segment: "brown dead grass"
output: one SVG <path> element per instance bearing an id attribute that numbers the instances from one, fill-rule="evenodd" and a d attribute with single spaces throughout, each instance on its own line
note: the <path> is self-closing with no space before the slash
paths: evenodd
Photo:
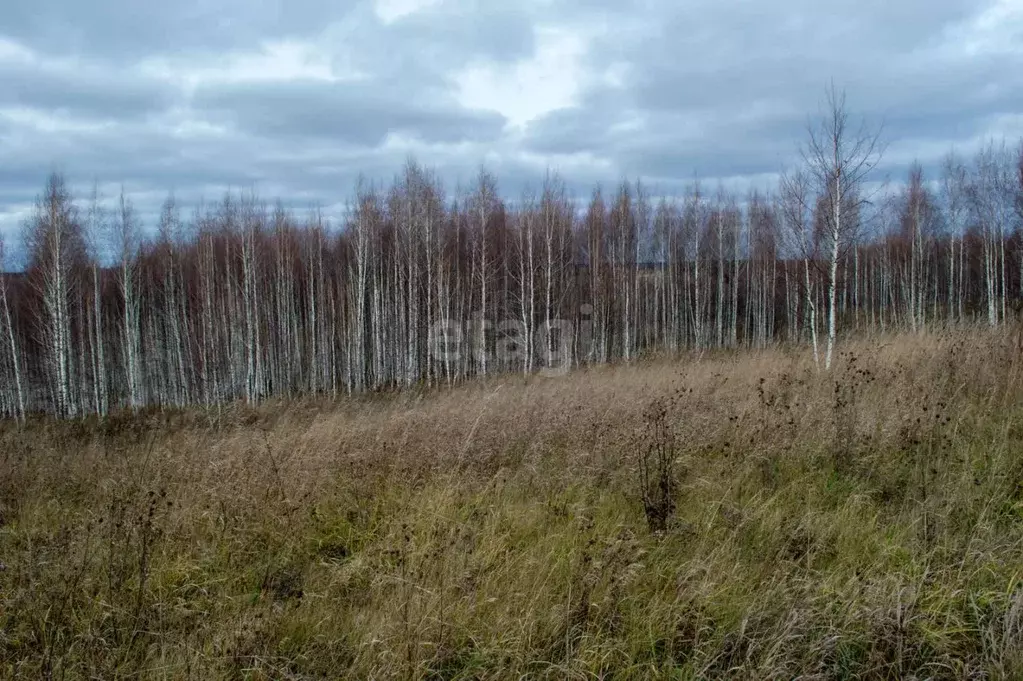
<path id="1" fill-rule="evenodd" d="M 1011 678 L 1023 675 L 1023 452 L 1021 356 L 1007 333 L 961 331 L 849 343 L 831 373 L 817 373 L 806 352 L 782 349 L 595 368 L 557 379 L 505 377 L 455 388 L 326 404 L 308 400 L 204 413 L 153 413 L 94 423 L 39 422 L 0 426 L 0 676 L 27 678 L 522 678 Z M 651 444 L 650 405 L 664 405 L 677 458 L 672 471 L 675 512 L 664 532 L 649 532 L 637 470 Z"/>

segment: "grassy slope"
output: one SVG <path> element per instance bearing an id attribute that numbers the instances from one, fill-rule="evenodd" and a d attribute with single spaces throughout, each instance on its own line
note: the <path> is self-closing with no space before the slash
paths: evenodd
<path id="1" fill-rule="evenodd" d="M 116 420 L 105 425 L 34 423 L 23 432 L 0 425 L 0 677 L 305 678 L 349 676 L 359 678 L 649 678 L 1023 678 L 1023 357 L 1003 335 L 964 333 L 848 345 L 832 374 L 816 374 L 805 355 L 777 351 L 585 371 L 560 379 L 507 378 L 423 396 L 405 396 L 333 406 L 294 403 L 210 416 L 194 413 Z M 640 498 L 638 465 L 653 444 L 675 445 L 676 512 L 665 532 L 650 532 Z M 655 439 L 650 406 L 656 400 L 671 427 L 670 441 Z"/>

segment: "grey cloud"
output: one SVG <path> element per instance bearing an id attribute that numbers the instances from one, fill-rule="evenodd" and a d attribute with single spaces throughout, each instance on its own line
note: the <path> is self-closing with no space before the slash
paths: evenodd
<path id="1" fill-rule="evenodd" d="M 535 17 L 511 4 L 469 11 L 455 3 L 448 3 L 427 12 L 413 14 L 385 28 L 375 15 L 372 0 L 354 0 L 340 3 L 323 0 L 230 0 L 214 3 L 198 0 L 183 0 L 171 3 L 145 3 L 134 0 L 35 0 L 5 8 L 0 35 L 6 34 L 35 48 L 56 54 L 83 54 L 134 61 L 156 54 L 191 53 L 213 59 L 227 52 L 256 47 L 266 41 L 312 37 L 336 27 L 355 26 L 350 35 L 365 51 L 390 57 L 401 55 L 448 63 L 473 55 L 507 61 L 529 53 L 532 47 L 532 30 Z"/>
<path id="2" fill-rule="evenodd" d="M 976 3 L 940 2 L 932 4 L 867 1 L 818 4 L 798 0 L 779 5 L 755 4 L 737 8 L 727 3 L 706 7 L 702 15 L 680 11 L 659 26 L 659 34 L 646 38 L 633 57 L 646 68 L 637 69 L 636 102 L 645 108 L 670 109 L 694 105 L 741 106 L 755 100 L 780 98 L 806 108 L 816 102 L 825 83 L 831 79 L 859 90 L 883 85 L 891 76 L 900 77 L 900 64 L 917 50 L 935 41 L 943 27 L 965 16 L 967 7 L 976 10 Z M 929 77 L 941 77 L 932 70 Z"/>
<path id="3" fill-rule="evenodd" d="M 10 230 L 11 212 L 31 200 L 52 168 L 63 169 L 74 183 L 124 183 L 141 197 L 140 208 L 152 216 L 162 193 L 173 189 L 183 202 L 214 198 L 227 187 L 253 187 L 262 194 L 281 194 L 287 203 L 337 205 L 349 197 L 359 174 L 386 183 L 411 151 L 445 179 L 450 197 L 471 182 L 482 160 L 498 176 L 503 193 L 513 197 L 542 176 L 544 162 L 562 171 L 573 194 L 584 198 L 598 180 L 610 188 L 623 176 L 642 177 L 659 186 L 678 186 L 698 174 L 705 179 L 773 173 L 792 163 L 828 80 L 848 90 L 850 111 L 886 125 L 885 138 L 899 142 L 899 154 L 884 170 L 896 174 L 914 148 L 932 151 L 985 133 L 995 116 L 1023 111 L 1023 52 L 968 53 L 948 37 L 948 28 L 976 16 L 989 5 L 963 0 L 866 0 L 750 2 L 707 0 L 587 0 L 490 3 L 479 0 L 448 0 L 384 26 L 367 0 L 339 4 L 325 0 L 140 3 L 130 0 L 38 0 L 5 7 L 1 34 L 37 53 L 45 67 L 0 58 L 0 108 L 20 106 L 71 123 L 105 121 L 100 129 L 71 124 L 66 132 L 46 132 L 28 122 L 0 117 L 0 229 Z M 577 101 L 514 130 L 497 113 L 466 110 L 456 104 L 457 72 L 481 60 L 510 65 L 533 54 L 540 27 L 579 29 L 592 36 L 581 62 L 583 79 Z M 145 77 L 136 66 L 147 58 L 211 68 L 285 37 L 318 46 L 341 72 L 350 68 L 365 78 L 340 84 L 311 81 L 201 85 L 187 100 L 175 85 Z M 391 131 L 413 140 L 408 149 L 382 143 Z M 623 65 L 621 82 L 603 82 L 597 75 Z M 596 158 L 592 166 L 567 159 Z M 220 126 L 203 132 L 202 122 Z"/>
<path id="4" fill-rule="evenodd" d="M 419 90 L 450 91 L 457 85 L 453 79 L 453 73 L 478 60 L 507 63 L 530 56 L 535 46 L 534 38 L 535 18 L 522 7 L 510 6 L 479 13 L 458 11 L 456 6 L 442 4 L 427 11 L 406 16 L 387 26 L 383 26 L 369 5 L 361 5 L 349 12 L 343 19 L 329 24 L 317 39 L 321 44 L 337 47 L 342 68 L 350 67 L 363 74 L 370 74 L 376 82 L 387 88 L 399 83 Z"/>
<path id="5" fill-rule="evenodd" d="M 495 5 L 482 12 L 468 12 L 456 6 L 449 6 L 436 11 L 413 15 L 396 23 L 391 32 L 396 45 L 406 44 L 414 48 L 413 53 L 424 59 L 438 57 L 461 61 L 473 56 L 490 58 L 499 61 L 510 61 L 531 53 L 534 46 L 534 26 L 536 19 L 511 2 L 506 5 Z"/>
<path id="6" fill-rule="evenodd" d="M 189 51 L 219 52 L 257 43 L 264 39 L 306 34 L 322 26 L 325 18 L 338 4 L 327 0 L 295 0 L 287 2 L 230 0 L 212 3 L 201 0 L 181 0 L 177 2 L 138 2 L 134 0 L 35 0 L 30 2 L 16 2 L 4 10 L 3 32 L 26 41 L 34 47 L 51 52 L 80 53 L 136 59 L 155 53 Z"/>
<path id="7" fill-rule="evenodd" d="M 725 177 L 738 174 L 755 175 L 775 172 L 783 168 L 793 152 L 793 138 L 799 135 L 799 122 L 784 115 L 765 115 L 757 117 L 743 117 L 742 112 L 706 112 L 690 121 L 682 121 L 679 116 L 661 114 L 655 117 L 648 132 L 620 138 L 615 154 L 626 173 L 654 178 L 664 183 L 696 173 L 704 177 Z"/>
<path id="8" fill-rule="evenodd" d="M 217 119 L 235 123 L 241 131 L 258 135 L 332 139 L 356 145 L 373 147 L 379 145 L 390 131 L 406 133 L 428 142 L 455 142 L 493 138 L 500 133 L 505 121 L 497 114 L 464 111 L 452 104 L 442 106 L 429 103 L 429 93 L 417 92 L 410 86 L 404 91 L 391 92 L 372 83 L 344 83 L 294 82 L 238 85 L 227 87 L 211 87 L 196 93 L 192 105 Z"/>
<path id="9" fill-rule="evenodd" d="M 34 198 L 49 172 L 56 170 L 68 176 L 79 199 L 86 197 L 93 182 L 116 189 L 123 182 L 128 192 L 148 195 L 136 201 L 137 208 L 151 227 L 163 196 L 172 190 L 183 206 L 192 207 L 201 200 L 216 201 L 226 190 L 253 190 L 266 199 L 282 198 L 286 204 L 302 208 L 314 205 L 329 206 L 349 199 L 360 176 L 386 183 L 403 164 L 408 152 L 398 149 L 382 150 L 369 146 L 354 146 L 335 139 L 322 139 L 313 146 L 296 145 L 295 139 L 239 133 L 217 138 L 174 137 L 141 124 L 103 130 L 62 134 L 59 139 L 45 133 L 25 131 L 22 143 L 36 150 L 34 155 L 16 154 L 0 170 L 0 184 L 9 190 L 0 194 L 0 214 Z M 472 178 L 481 156 L 450 154 L 441 158 L 420 157 L 423 164 L 434 166 L 451 190 L 459 180 Z M 16 226 L 7 224 L 7 232 Z"/>
<path id="10" fill-rule="evenodd" d="M 629 18 L 627 9 L 618 17 L 629 29 L 604 36 L 595 48 L 594 69 L 619 60 L 631 66 L 624 87 L 604 87 L 575 108 L 551 114 L 530 124 L 524 144 L 542 153 L 561 153 L 593 149 L 616 161 L 622 172 L 668 178 L 696 171 L 706 175 L 774 172 L 795 160 L 808 118 L 814 114 L 829 79 L 848 90 L 850 110 L 876 125 L 884 121 L 886 138 L 955 139 L 981 134 L 991 112 L 1018 112 L 1023 104 L 1023 57 L 946 56 L 941 49 L 949 28 L 985 9 L 972 2 L 945 0 L 934 3 L 843 0 L 824 4 L 801 0 L 773 3 L 689 2 L 682 5 L 663 0 L 646 5 L 659 20 L 638 24 Z M 610 131 L 634 115 L 648 122 L 641 128 L 618 134 Z M 696 128 L 696 138 L 684 131 Z M 1001 85 L 992 96 L 992 83 Z"/>
<path id="11" fill-rule="evenodd" d="M 84 70 L 73 70 L 22 62 L 0 62 L 0 81 L 5 84 L 0 90 L 0 107 L 9 106 L 26 107 L 52 113 L 70 114 L 91 119 L 118 119 L 133 118 L 166 109 L 178 96 L 167 84 L 152 81 L 108 67 L 104 69 L 94 67 Z"/>
<path id="12" fill-rule="evenodd" d="M 604 148 L 613 136 L 611 129 L 615 124 L 623 122 L 630 113 L 630 107 L 623 106 L 623 102 L 606 92 L 588 98 L 577 106 L 552 112 L 526 125 L 525 145 L 532 151 L 549 154 L 570 154 L 583 152 L 595 148 Z"/>

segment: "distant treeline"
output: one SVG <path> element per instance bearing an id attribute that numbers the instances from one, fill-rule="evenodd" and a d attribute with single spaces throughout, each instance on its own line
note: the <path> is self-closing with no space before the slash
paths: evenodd
<path id="1" fill-rule="evenodd" d="M 679 198 L 651 197 L 639 183 L 594 191 L 585 210 L 577 210 L 559 177 L 547 176 L 535 194 L 504 203 L 494 177 L 482 170 L 470 191 L 448 197 L 435 175 L 410 161 L 388 190 L 360 186 L 346 218 L 332 226 L 319 216 L 298 220 L 280 205 L 233 193 L 184 217 L 173 196 L 164 203 L 156 229 L 144 229 L 128 197 L 109 212 L 98 199 L 75 201 L 61 175 L 50 176 L 25 229 L 27 269 L 0 279 L 0 417 L 46 412 L 68 417 L 156 405 L 214 405 L 233 400 L 256 402 L 273 395 L 346 394 L 392 387 L 441 384 L 499 372 L 524 372 L 633 359 L 646 351 L 765 346 L 779 341 L 813 343 L 833 329 L 889 330 L 978 321 L 995 326 L 1011 318 L 1023 299 L 1023 148 L 991 144 L 968 160 L 949 155 L 934 182 L 926 182 L 918 166 L 897 190 L 869 195 L 855 168 L 813 164 L 785 176 L 776 192 L 739 197 L 694 183 Z M 115 263 L 101 266 L 99 254 L 115 254 Z"/>

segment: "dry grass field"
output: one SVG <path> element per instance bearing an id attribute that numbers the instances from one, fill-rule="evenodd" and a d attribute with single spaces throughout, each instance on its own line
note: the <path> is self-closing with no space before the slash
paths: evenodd
<path id="1" fill-rule="evenodd" d="M 804 349 L 712 355 L 582 371 L 557 379 L 506 377 L 445 390 L 326 403 L 296 402 L 220 412 L 155 413 L 94 423 L 41 421 L 0 427 L 0 678 L 306 679 L 319 678 L 1023 679 L 1023 356 L 1007 332 L 957 331 L 848 342 L 831 373 L 818 373 Z"/>

